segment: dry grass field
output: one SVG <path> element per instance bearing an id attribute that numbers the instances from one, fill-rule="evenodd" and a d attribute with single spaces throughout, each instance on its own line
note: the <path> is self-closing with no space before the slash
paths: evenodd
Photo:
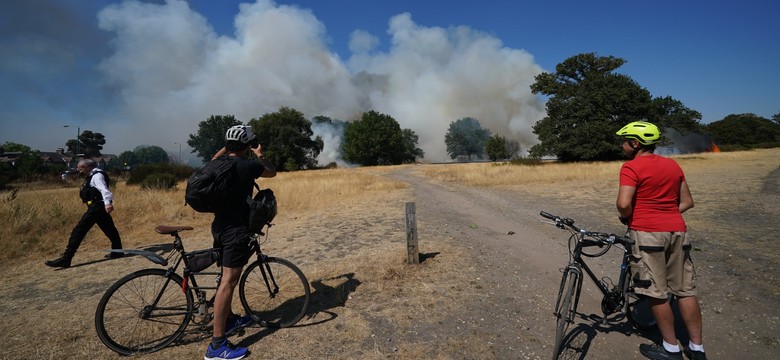
<path id="1" fill-rule="evenodd" d="M 434 202 L 414 189 L 424 183 L 456 194 L 475 193 L 474 208 L 494 202 L 508 205 L 513 216 L 547 210 L 605 229 L 619 229 L 614 209 L 619 162 L 608 163 L 513 166 L 502 164 L 454 164 L 345 169 L 282 173 L 259 184 L 273 189 L 279 202 L 279 213 L 263 247 L 268 254 L 292 260 L 305 272 L 313 288 L 311 309 L 299 326 L 274 332 L 254 327 L 232 340 L 252 349 L 251 358 L 293 359 L 298 358 L 350 359 L 411 358 L 463 359 L 548 358 L 552 322 L 547 303 L 554 296 L 546 284 L 534 284 L 517 275 L 518 269 L 541 267 L 537 276 L 554 278 L 564 258 L 544 259 L 537 250 L 493 249 L 477 242 L 482 232 L 488 236 L 492 220 L 449 212 L 472 205 Z M 697 204 L 686 216 L 697 252 L 705 318 L 705 339 L 714 358 L 735 358 L 733 351 L 751 351 L 755 354 L 777 354 L 778 265 L 777 216 L 780 200 L 780 149 L 678 156 Z M 6 316 L 0 327 L 9 345 L 0 358 L 68 359 L 73 358 L 119 358 L 100 343 L 94 331 L 94 310 L 105 289 L 126 273 L 156 265 L 137 257 L 108 261 L 103 259 L 108 242 L 97 228 L 89 233 L 69 270 L 53 270 L 43 265 L 45 259 L 56 257 L 64 248 L 69 232 L 84 210 L 73 185 L 54 188 L 27 186 L 15 193 L 0 192 L 0 261 L 0 310 Z M 183 183 L 174 191 L 143 191 L 120 182 L 115 188 L 116 206 L 114 217 L 126 248 L 161 249 L 171 238 L 153 233 L 154 225 L 192 225 L 196 230 L 184 233 L 185 246 L 192 250 L 211 246 L 209 214 L 198 214 L 183 204 Z M 404 203 L 417 200 L 423 262 L 418 266 L 405 265 Z M 138 356 L 145 359 L 200 358 L 207 342 L 203 334 L 191 333 L 180 342 L 156 353 Z M 598 341 L 615 335 L 596 336 L 586 359 L 639 358 L 636 341 L 617 334 L 627 346 L 605 351 Z M 562 235 L 546 228 L 537 231 L 534 219 L 513 228 L 517 236 Z M 404 180 L 414 174 L 419 182 Z"/>

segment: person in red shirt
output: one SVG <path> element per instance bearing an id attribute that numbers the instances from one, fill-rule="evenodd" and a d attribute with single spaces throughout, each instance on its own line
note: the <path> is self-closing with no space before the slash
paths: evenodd
<path id="1" fill-rule="evenodd" d="M 628 226 L 629 237 L 635 240 L 631 267 L 636 293 L 647 296 L 651 299 L 651 308 L 662 337 L 662 344 L 640 344 L 640 353 L 651 359 L 682 359 L 682 353 L 675 334 L 673 313 L 669 301 L 669 293 L 676 296 L 682 318 L 686 326 L 690 340 L 689 346 L 684 349 L 688 358 L 696 360 L 706 360 L 702 340 L 702 319 L 700 307 L 696 294 L 695 270 L 690 256 L 691 246 L 686 236 L 687 229 L 682 213 L 694 207 L 694 202 L 682 170 L 674 160 L 654 154 L 656 144 L 660 139 L 660 132 L 657 126 L 649 122 L 637 121 L 628 124 L 616 133 L 620 138 L 620 148 L 629 160 L 623 164 L 620 173 L 620 186 L 616 204 L 620 220 Z"/>

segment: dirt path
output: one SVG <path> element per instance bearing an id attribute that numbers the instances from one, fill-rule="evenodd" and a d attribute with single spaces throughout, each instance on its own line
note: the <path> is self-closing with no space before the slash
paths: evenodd
<path id="1" fill-rule="evenodd" d="M 419 219 L 426 219 L 426 225 L 435 228 L 445 228 L 463 241 L 472 251 L 481 272 L 485 295 L 482 300 L 469 305 L 466 323 L 479 324 L 478 330 L 493 333 L 498 341 L 495 347 L 495 358 L 548 358 L 550 339 L 554 335 L 552 310 L 560 278 L 560 268 L 567 262 L 566 233 L 540 222 L 539 211 L 567 208 L 555 200 L 523 195 L 519 192 L 436 183 L 418 175 L 413 167 L 389 175 L 413 185 Z M 735 270 L 717 266 L 720 257 L 731 257 L 729 250 L 716 246 L 706 252 L 706 259 L 696 264 L 708 266 L 700 273 L 705 320 L 705 342 L 710 358 L 749 358 L 753 359 L 772 358 L 777 355 L 778 345 L 776 333 L 777 315 L 776 292 L 761 300 L 754 298 L 763 292 L 745 283 L 738 284 L 743 292 L 739 298 L 723 300 L 714 294 L 724 290 L 719 280 Z M 658 340 L 658 333 L 638 333 L 625 323 L 603 325 L 595 317 L 600 316 L 601 295 L 586 278 L 579 312 L 583 315 L 573 333 L 573 340 L 560 359 L 643 359 L 637 350 L 640 343 Z M 620 258 L 616 251 L 596 261 L 595 274 L 616 277 Z M 575 217 L 582 226 L 604 223 L 598 219 L 578 218 L 577 210 L 572 214 L 559 215 Z M 773 277 L 777 274 L 769 262 L 769 269 L 758 267 L 753 275 Z M 764 183 L 774 187 L 777 182 L 775 170 Z M 601 227 L 601 231 L 618 231 Z M 753 248 L 754 257 L 759 252 Z M 731 305 L 735 308 L 723 311 Z"/>

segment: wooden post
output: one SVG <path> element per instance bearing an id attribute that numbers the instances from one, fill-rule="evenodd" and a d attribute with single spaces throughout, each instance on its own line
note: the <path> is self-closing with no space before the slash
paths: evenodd
<path id="1" fill-rule="evenodd" d="M 405 215 L 406 213 L 406 226 L 407 248 L 408 255 L 407 264 L 419 264 L 419 257 L 418 236 L 416 224 L 416 210 L 415 203 L 410 202 L 406 204 Z"/>

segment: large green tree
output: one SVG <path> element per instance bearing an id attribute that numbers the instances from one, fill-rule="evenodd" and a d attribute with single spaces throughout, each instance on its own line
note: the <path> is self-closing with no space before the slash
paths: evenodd
<path id="1" fill-rule="evenodd" d="M 94 132 L 85 129 L 78 137 L 78 139 L 69 139 L 66 143 L 67 151 L 72 154 L 76 154 L 77 152 L 87 158 L 97 157 L 102 156 L 101 151 L 106 142 L 105 137 L 102 133 Z"/>
<path id="2" fill-rule="evenodd" d="M 540 142 L 530 149 L 530 154 L 535 157 L 554 156 L 563 161 L 596 160 L 618 159 L 621 155 L 615 145 L 615 132 L 628 122 L 646 118 L 650 107 L 651 94 L 626 75 L 612 73 L 626 61 L 612 56 L 601 57 L 591 53 L 575 55 L 556 65 L 556 73 L 544 73 L 537 75 L 531 89 L 534 94 L 549 96 L 547 104 L 547 116 L 536 123 L 533 128 L 533 132 L 538 135 Z"/>
<path id="3" fill-rule="evenodd" d="M 780 125 L 770 120 L 751 113 L 745 114 L 732 114 L 727 116 L 721 120 L 713 122 L 704 126 L 705 132 L 712 137 L 713 141 L 720 146 L 729 146 L 737 149 L 741 148 L 768 147 L 780 146 Z"/>
<path id="4" fill-rule="evenodd" d="M 192 149 L 192 153 L 194 153 L 204 162 L 210 161 L 214 154 L 225 145 L 225 132 L 232 126 L 242 124 L 232 115 L 211 115 L 207 120 L 201 121 L 198 125 L 198 130 L 196 134 L 190 134 L 187 143 Z"/>
<path id="5" fill-rule="evenodd" d="M 295 170 L 315 168 L 317 164 L 317 157 L 323 149 L 324 144 L 320 135 L 313 138 L 312 122 L 306 119 L 303 113 L 294 109 L 282 106 L 277 112 L 265 114 L 258 118 L 249 121 L 263 149 L 264 156 L 272 162 L 277 169 L 290 171 Z"/>
<path id="6" fill-rule="evenodd" d="M 167 152 L 159 146 L 154 146 L 142 145 L 138 146 L 133 150 L 134 158 L 137 164 L 157 164 L 159 163 L 166 164 L 170 162 Z"/>
<path id="7" fill-rule="evenodd" d="M 342 145 L 342 155 L 345 161 L 366 166 L 400 164 L 405 161 L 405 135 L 397 121 L 393 117 L 372 110 L 362 114 L 361 119 L 348 123 L 345 129 Z M 416 142 L 414 132 L 406 134 L 407 143 Z"/>
<path id="8" fill-rule="evenodd" d="M 478 120 L 470 117 L 467 117 L 451 122 L 445 135 L 445 143 L 447 152 L 451 159 L 455 159 L 459 156 L 466 156 L 470 159 L 474 155 L 481 158 L 485 151 L 485 146 L 488 140 L 491 136 L 490 130 L 482 128 Z"/>

